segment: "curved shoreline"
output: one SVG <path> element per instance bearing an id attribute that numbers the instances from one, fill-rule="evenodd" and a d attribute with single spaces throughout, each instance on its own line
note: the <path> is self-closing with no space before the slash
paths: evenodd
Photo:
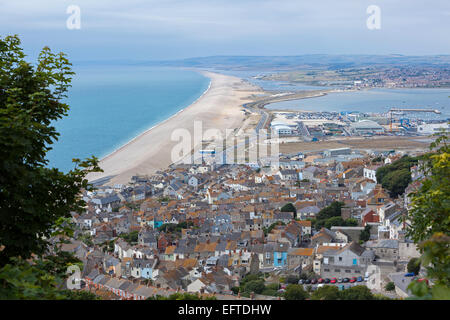
<path id="1" fill-rule="evenodd" d="M 181 109 L 167 118 L 159 122 L 151 127 L 147 129 L 146 129 L 122 145 L 106 155 L 99 160 L 103 161 L 112 156 L 117 152 L 119 152 L 128 145 L 137 139 L 154 129 L 168 121 L 182 112 L 187 108 L 188 108 L 195 103 L 200 99 L 208 92 L 211 87 L 211 83 L 212 81 L 210 77 L 204 76 L 209 79 L 209 83 L 207 89 L 195 100 L 192 103 L 185 107 Z"/>
<path id="2" fill-rule="evenodd" d="M 164 120 L 146 130 L 101 159 L 98 164 L 105 171 L 101 173 L 90 173 L 86 178 L 91 182 L 106 180 L 102 184 L 108 180 L 108 184 L 128 184 L 133 175 L 147 175 L 166 168 L 172 163 L 172 149 L 181 142 L 172 140 L 171 135 L 176 129 L 185 129 L 193 138 L 194 128 L 194 122 L 202 122 L 203 133 L 212 128 L 222 130 L 239 127 L 244 119 L 244 113 L 241 106 L 250 100 L 250 96 L 259 90 L 255 86 L 245 83 L 242 79 L 211 72 L 197 70 L 211 80 L 206 91 L 191 104 Z"/>

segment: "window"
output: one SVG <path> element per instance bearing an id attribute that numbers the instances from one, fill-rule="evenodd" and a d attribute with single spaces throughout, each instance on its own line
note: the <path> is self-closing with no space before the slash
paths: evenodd
<path id="1" fill-rule="evenodd" d="M 340 269 L 335 269 L 335 272 L 340 272 Z"/>
<path id="2" fill-rule="evenodd" d="M 351 270 L 345 270 L 345 273 L 351 273 Z"/>
<path id="3" fill-rule="evenodd" d="M 342 257 L 339 257 L 339 261 L 342 261 Z"/>
<path id="4" fill-rule="evenodd" d="M 324 272 L 329 272 L 331 270 L 329 269 L 324 269 Z"/>

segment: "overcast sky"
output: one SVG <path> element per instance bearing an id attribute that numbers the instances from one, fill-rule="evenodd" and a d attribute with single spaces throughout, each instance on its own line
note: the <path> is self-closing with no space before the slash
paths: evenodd
<path id="1" fill-rule="evenodd" d="M 107 59 L 153 60 L 218 55 L 291 55 L 320 53 L 339 54 L 387 54 L 394 53 L 410 55 L 439 54 L 450 54 L 450 0 L 224 0 L 26 0 L 0 0 L 0 35 L 19 34 L 23 41 L 23 46 L 29 55 L 34 56 L 45 44 L 57 51 L 65 51 L 73 61 Z M 381 30 L 368 30 L 366 23 L 369 16 L 366 11 L 369 5 L 378 5 L 381 10 Z M 66 12 L 68 5 L 78 5 L 81 11 L 81 29 L 69 30 L 65 24 L 69 16 Z"/>

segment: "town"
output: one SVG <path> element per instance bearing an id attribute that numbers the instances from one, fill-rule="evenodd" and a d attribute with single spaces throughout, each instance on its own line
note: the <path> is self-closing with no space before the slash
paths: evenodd
<path id="1" fill-rule="evenodd" d="M 365 285 L 375 294 L 381 294 L 393 298 L 404 298 L 410 295 L 406 288 L 416 274 L 407 271 L 408 262 L 421 255 L 414 244 L 406 235 L 409 200 L 407 194 L 419 186 L 421 175 L 418 163 L 413 161 L 419 152 L 396 151 L 367 153 L 344 148 L 282 157 L 274 166 L 220 164 L 210 161 L 192 165 L 178 164 L 150 176 L 134 176 L 128 185 L 97 186 L 96 190 L 82 193 L 87 208 L 83 214 L 71 214 L 76 230 L 69 244 L 64 244 L 61 250 L 73 253 L 83 262 L 82 279 L 83 288 L 110 299 L 131 299 L 140 300 L 182 292 L 213 296 L 217 299 L 283 299 L 283 292 L 289 283 L 301 284 L 307 290 L 312 292 L 325 284 L 337 286 L 341 291 L 356 285 Z M 404 192 L 382 188 L 382 181 L 377 181 L 377 170 L 402 161 L 410 167 Z"/>

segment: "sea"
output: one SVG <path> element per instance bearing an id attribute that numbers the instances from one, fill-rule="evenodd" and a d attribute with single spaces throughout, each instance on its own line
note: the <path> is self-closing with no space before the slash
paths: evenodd
<path id="1" fill-rule="evenodd" d="M 441 114 L 433 113 L 405 113 L 405 117 L 413 119 L 432 120 L 446 120 L 450 118 L 450 88 L 374 88 L 355 91 L 349 91 L 335 92 L 319 97 L 278 102 L 266 105 L 265 108 L 276 110 L 298 110 L 332 112 L 342 112 L 344 111 L 370 113 L 386 113 L 392 108 L 429 109 L 438 110 Z M 262 75 L 270 74 L 273 72 L 260 72 L 252 70 L 227 70 L 223 71 L 211 70 L 239 77 L 267 91 L 284 92 L 292 92 L 322 90 L 333 89 L 341 89 L 344 87 L 317 86 L 309 85 L 297 82 L 279 81 L 270 81 L 261 79 Z"/>
<path id="2" fill-rule="evenodd" d="M 55 167 L 65 172 L 73 168 L 72 158 L 84 159 L 93 155 L 101 159 L 143 132 L 174 115 L 191 104 L 206 91 L 210 83 L 210 79 L 195 71 L 186 69 L 135 65 L 109 65 L 101 66 L 83 65 L 74 67 L 75 74 L 66 101 L 70 106 L 69 115 L 53 123 L 60 134 L 59 140 L 52 145 L 53 149 L 47 154 L 50 167 Z M 383 113 L 392 108 L 431 108 L 441 111 L 441 115 L 423 114 L 418 116 L 434 119 L 450 119 L 450 89 L 372 89 L 358 91 L 331 93 L 321 97 L 273 103 L 265 107 L 269 109 L 279 109 L 325 111 L 350 111 Z M 210 70 L 240 77 L 267 90 L 290 91 L 304 91 L 328 88 L 278 81 L 259 80 L 257 72 L 242 72 L 218 70 Z"/>
<path id="3" fill-rule="evenodd" d="M 197 72 L 184 69 L 161 67 L 153 67 L 130 65 L 116 65 L 96 66 L 87 65 L 83 66 L 74 66 L 75 75 L 68 93 L 68 98 L 64 101 L 70 105 L 68 116 L 53 123 L 60 135 L 59 139 L 50 147 L 54 148 L 46 155 L 49 161 L 49 167 L 56 167 L 65 173 L 74 167 L 71 159 L 75 158 L 84 159 L 93 155 L 99 158 L 106 156 L 138 135 L 170 117 L 191 104 L 206 91 L 210 83 L 208 78 Z"/>

